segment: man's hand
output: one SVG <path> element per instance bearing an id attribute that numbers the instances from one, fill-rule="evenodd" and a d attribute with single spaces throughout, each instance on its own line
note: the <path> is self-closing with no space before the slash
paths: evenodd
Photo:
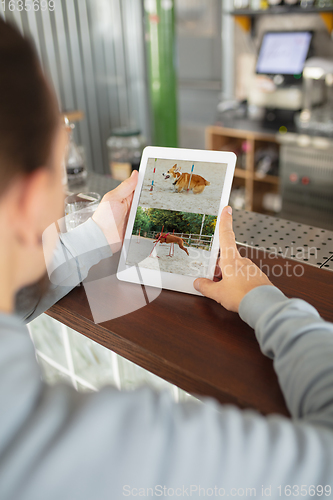
<path id="1" fill-rule="evenodd" d="M 111 248 L 113 253 L 115 253 L 120 250 L 124 237 L 130 209 L 133 197 L 134 191 L 136 187 L 138 178 L 138 172 L 133 170 L 131 177 L 124 181 L 115 189 L 109 192 L 103 197 L 99 206 L 92 217 L 94 221 L 102 230 Z M 113 217 L 110 217 L 110 208 Z"/>
<path id="2" fill-rule="evenodd" d="M 215 282 L 205 278 L 195 279 L 194 288 L 204 295 L 215 300 L 227 309 L 231 311 L 238 312 L 239 305 L 243 297 L 252 289 L 264 285 L 272 285 L 268 278 L 250 259 L 244 258 L 239 254 L 236 246 L 235 237 L 232 226 L 232 212 L 231 207 L 225 207 L 222 212 L 219 229 L 220 253 L 219 266 L 222 272 L 222 281 Z"/>

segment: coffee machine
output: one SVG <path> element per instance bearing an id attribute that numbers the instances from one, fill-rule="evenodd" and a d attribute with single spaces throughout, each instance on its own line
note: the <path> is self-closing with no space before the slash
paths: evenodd
<path id="1" fill-rule="evenodd" d="M 304 64 L 311 50 L 311 42 L 313 34 L 311 31 L 271 31 L 264 33 L 261 43 L 256 66 L 256 74 L 250 87 L 248 95 L 248 104 L 265 109 L 263 126 L 277 130 L 282 126 L 288 129 L 295 129 L 294 120 L 295 113 L 303 109 L 304 92 L 302 79 Z M 315 103 L 320 100 L 320 96 L 316 94 L 314 98 Z"/>
<path id="2" fill-rule="evenodd" d="M 303 71 L 303 107 L 301 112 L 295 115 L 295 121 L 298 131 L 302 133 L 307 133 L 313 135 L 320 135 L 333 137 L 333 61 L 328 59 L 320 58 L 311 58 L 306 61 Z M 314 97 L 314 92 L 316 88 L 320 88 L 323 96 L 322 103 L 317 106 Z"/>

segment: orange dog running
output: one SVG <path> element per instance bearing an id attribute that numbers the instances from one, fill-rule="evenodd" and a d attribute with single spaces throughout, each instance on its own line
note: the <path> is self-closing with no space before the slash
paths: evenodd
<path id="1" fill-rule="evenodd" d="M 185 248 L 183 239 L 179 237 L 172 235 L 169 233 L 162 233 L 160 236 L 159 242 L 162 243 L 173 243 L 178 244 L 179 248 L 186 252 L 187 255 L 189 256 L 188 250 Z M 155 240 L 155 242 L 157 241 L 159 240 Z"/>
<path id="2" fill-rule="evenodd" d="M 201 176 L 196 174 L 192 174 L 192 178 L 190 173 L 181 173 L 181 167 L 178 167 L 176 163 L 173 167 L 166 172 L 162 174 L 164 177 L 164 179 L 171 179 L 176 190 L 179 193 L 184 190 L 192 190 L 194 194 L 202 193 L 206 186 L 210 186 L 210 182 L 209 182 Z"/>

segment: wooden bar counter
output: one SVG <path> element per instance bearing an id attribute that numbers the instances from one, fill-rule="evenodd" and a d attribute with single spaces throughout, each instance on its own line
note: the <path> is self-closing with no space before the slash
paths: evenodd
<path id="1" fill-rule="evenodd" d="M 116 311 L 127 303 L 134 309 L 140 307 L 133 312 L 98 324 L 94 323 L 84 286 L 77 287 L 48 311 L 50 316 L 124 357 L 192 394 L 211 396 L 223 403 L 234 404 L 242 408 L 253 408 L 264 414 L 276 413 L 289 415 L 286 407 L 271 360 L 262 355 L 252 329 L 240 319 L 237 314 L 229 312 L 213 301 L 202 297 L 163 290 L 155 300 L 141 308 L 143 292 L 141 286 L 117 281 L 115 275 L 116 263 L 113 257 L 94 267 L 87 278 L 89 283 L 105 277 L 107 285 L 95 285 L 95 298 L 105 310 Z M 288 296 L 302 298 L 314 306 L 325 320 L 333 321 L 333 276 L 332 271 L 277 256 L 272 257 L 261 249 L 253 256 L 248 247 L 241 247 L 242 254 L 247 254 L 267 271 L 272 282 Z"/>

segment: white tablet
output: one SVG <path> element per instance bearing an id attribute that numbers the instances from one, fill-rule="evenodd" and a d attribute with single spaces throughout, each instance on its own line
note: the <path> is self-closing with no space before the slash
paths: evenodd
<path id="1" fill-rule="evenodd" d="M 199 277 L 213 278 L 219 249 L 218 220 L 222 209 L 228 204 L 236 161 L 235 153 L 213 151 L 155 147 L 146 147 L 143 152 L 139 171 L 138 182 L 134 195 L 119 263 L 117 277 L 121 280 L 188 293 L 202 295 L 193 288 L 193 281 Z"/>

